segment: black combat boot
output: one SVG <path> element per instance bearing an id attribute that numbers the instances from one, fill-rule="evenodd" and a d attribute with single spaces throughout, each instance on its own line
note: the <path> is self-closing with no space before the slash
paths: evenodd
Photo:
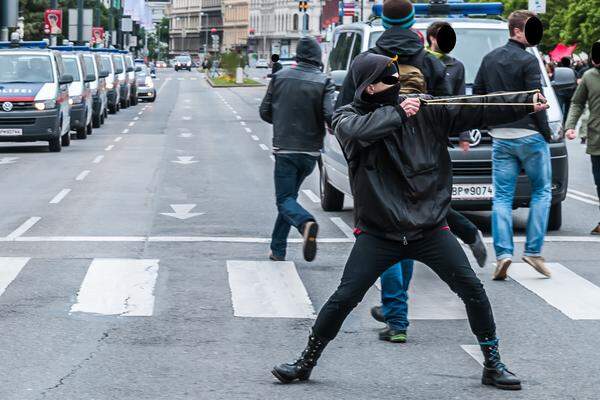
<path id="1" fill-rule="evenodd" d="M 521 381 L 511 372 L 507 368 L 501 361 L 498 346 L 498 339 L 492 339 L 480 342 L 480 346 L 485 359 L 482 380 L 482 384 L 487 385 L 491 385 L 504 390 L 521 390 Z"/>
<path id="2" fill-rule="evenodd" d="M 281 364 L 273 368 L 272 373 L 277 379 L 283 383 L 289 383 L 297 379 L 301 381 L 305 381 L 309 379 L 311 373 L 313 368 L 317 363 L 317 361 L 328 342 L 329 341 L 317 337 L 313 332 L 309 337 L 307 346 L 302 353 L 300 358 L 293 363 Z"/>

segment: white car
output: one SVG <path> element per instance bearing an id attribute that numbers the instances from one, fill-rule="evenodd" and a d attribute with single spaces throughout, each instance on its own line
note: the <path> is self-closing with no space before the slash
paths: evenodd
<path id="1" fill-rule="evenodd" d="M 269 65 L 268 60 L 264 59 L 258 59 L 255 65 L 255 68 L 263 68 L 268 69 L 269 67 Z"/>

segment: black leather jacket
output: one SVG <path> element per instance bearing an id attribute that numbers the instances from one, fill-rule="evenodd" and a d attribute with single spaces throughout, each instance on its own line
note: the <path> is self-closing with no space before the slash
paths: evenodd
<path id="1" fill-rule="evenodd" d="M 355 226 L 363 231 L 376 236 L 405 243 L 425 237 L 430 232 L 446 225 L 445 219 L 450 206 L 452 178 L 451 160 L 447 148 L 449 135 L 487 125 L 495 125 L 517 120 L 533 111 L 533 107 L 513 106 L 423 106 L 415 116 L 408 118 L 399 105 L 378 105 L 362 101 L 362 91 L 380 74 L 390 58 L 368 54 L 356 56 L 354 68 L 359 85 L 353 103 L 336 110 L 333 119 L 334 132 L 341 145 L 348 163 L 351 187 L 354 199 L 354 210 Z M 532 103 L 533 95 L 521 94 L 479 99 L 467 99 L 463 102 L 485 102 Z"/>
<path id="2" fill-rule="evenodd" d="M 260 115 L 263 120 L 273 124 L 273 147 L 282 150 L 317 152 L 321 150 L 325 133 L 325 123 L 331 124 L 331 120 L 333 112 L 333 99 L 335 88 L 328 78 L 321 70 L 319 66 L 321 62 L 321 51 L 316 41 L 305 37 L 300 40 L 297 49 L 297 57 L 298 63 L 297 67 L 282 70 L 273 75 L 266 94 L 260 106 Z"/>
<path id="3" fill-rule="evenodd" d="M 488 53 L 483 59 L 475 80 L 473 88 L 473 94 L 485 94 L 497 92 L 518 91 L 541 89 L 541 72 L 538 61 L 534 55 L 526 51 L 526 47 L 517 41 L 509 40 L 507 44 Z M 552 134 L 548 122 L 547 113 L 544 111 L 539 113 L 528 115 L 518 121 L 492 127 L 510 127 L 534 130 L 540 132 L 548 142 Z"/>

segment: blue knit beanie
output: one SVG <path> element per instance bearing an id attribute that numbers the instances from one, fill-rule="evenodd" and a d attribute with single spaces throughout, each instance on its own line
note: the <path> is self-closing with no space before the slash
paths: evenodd
<path id="1" fill-rule="evenodd" d="M 415 22 L 415 12 L 412 4 L 410 0 L 384 0 L 383 6 L 382 25 L 387 29 L 396 26 L 405 29 L 411 28 Z"/>

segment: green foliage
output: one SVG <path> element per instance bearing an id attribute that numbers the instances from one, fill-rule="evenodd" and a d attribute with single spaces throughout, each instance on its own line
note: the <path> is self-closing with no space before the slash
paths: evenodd
<path id="1" fill-rule="evenodd" d="M 228 52 L 221 55 L 220 67 L 225 71 L 227 76 L 231 77 L 235 77 L 237 67 L 244 66 L 242 57 L 240 54 L 232 52 Z"/>

